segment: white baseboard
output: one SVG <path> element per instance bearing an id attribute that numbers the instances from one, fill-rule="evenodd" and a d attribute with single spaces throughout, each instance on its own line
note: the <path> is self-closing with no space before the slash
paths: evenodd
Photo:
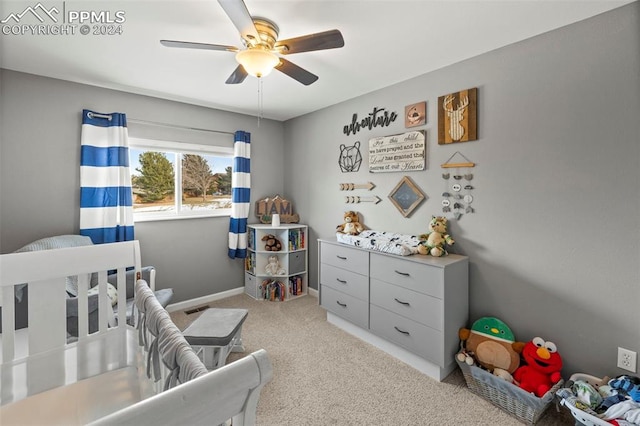
<path id="1" fill-rule="evenodd" d="M 165 309 L 169 312 L 179 311 L 196 306 L 205 304 L 222 299 L 237 295 L 244 293 L 244 286 L 233 289 L 213 294 L 200 297 L 179 302 L 173 304 L 169 304 Z"/>
<path id="2" fill-rule="evenodd" d="M 436 380 L 441 381 L 453 371 L 457 364 L 453 361 L 443 368 L 398 346 L 331 313 L 327 311 L 327 322 L 332 324 L 370 344 L 375 346 L 383 351 Z"/>
<path id="3" fill-rule="evenodd" d="M 187 309 L 196 306 L 203 305 L 208 303 L 226 298 L 244 293 L 244 287 L 239 287 L 234 289 L 209 295 L 183 301 L 168 305 L 165 309 L 169 312 L 173 312 Z M 310 296 L 318 298 L 318 290 L 309 287 L 308 292 Z"/>

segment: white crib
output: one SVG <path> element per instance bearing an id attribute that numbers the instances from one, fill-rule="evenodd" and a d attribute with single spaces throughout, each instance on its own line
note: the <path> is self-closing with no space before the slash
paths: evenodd
<path id="1" fill-rule="evenodd" d="M 113 325 L 106 281 L 107 271 L 118 270 L 118 288 L 125 288 L 125 270 L 132 267 L 140 271 L 140 249 L 138 241 L 0 255 L 0 304 L 2 308 L 0 379 L 0 419 L 3 426 L 14 424 L 103 424 L 134 425 L 202 424 L 217 425 L 233 418 L 233 425 L 254 425 L 259 392 L 274 375 L 266 351 L 261 350 L 212 372 L 207 373 L 162 392 L 153 377 L 147 377 L 147 354 L 139 339 L 138 330 L 122 321 Z M 67 340 L 65 279 L 70 276 L 78 276 L 78 307 L 79 335 L 77 341 Z M 26 283 L 29 287 L 28 328 L 14 331 L 14 286 Z M 91 275 L 98 272 L 99 290 L 99 330 L 89 335 L 87 294 Z M 126 318 L 126 293 L 118 291 L 118 318 Z"/>

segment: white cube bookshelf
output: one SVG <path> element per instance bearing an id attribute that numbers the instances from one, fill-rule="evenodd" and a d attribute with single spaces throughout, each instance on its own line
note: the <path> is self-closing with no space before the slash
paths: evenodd
<path id="1" fill-rule="evenodd" d="M 255 299 L 273 301 L 286 301 L 306 295 L 308 291 L 308 226 L 299 224 L 282 224 L 278 226 L 274 226 L 267 224 L 248 225 L 248 253 L 245 265 L 245 292 Z M 266 241 L 262 239 L 268 235 L 273 235 L 283 244 L 280 251 L 270 251 L 265 248 Z M 277 274 L 272 274 L 266 271 L 270 256 L 276 256 L 280 267 Z"/>

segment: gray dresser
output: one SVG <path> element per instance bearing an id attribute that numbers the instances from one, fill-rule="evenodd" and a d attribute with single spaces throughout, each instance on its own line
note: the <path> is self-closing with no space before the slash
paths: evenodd
<path id="1" fill-rule="evenodd" d="M 319 295 L 320 305 L 327 310 L 327 321 L 372 344 L 434 378 L 442 381 L 456 366 L 454 356 L 459 346 L 458 329 L 468 325 L 468 257 L 453 254 L 438 258 L 423 255 L 401 256 L 366 250 L 327 240 L 319 240 Z"/>

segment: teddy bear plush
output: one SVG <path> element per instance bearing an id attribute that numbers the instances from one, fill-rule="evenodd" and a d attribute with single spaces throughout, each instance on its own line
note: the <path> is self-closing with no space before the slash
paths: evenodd
<path id="1" fill-rule="evenodd" d="M 435 257 L 440 257 L 448 254 L 445 248 L 446 245 L 453 245 L 455 242 L 451 236 L 447 234 L 447 225 L 448 221 L 445 217 L 433 216 L 428 226 L 429 232 L 419 236 L 421 243 L 418 247 L 418 252 L 424 255 L 429 254 Z"/>
<path id="2" fill-rule="evenodd" d="M 539 337 L 538 336 L 526 343 L 522 351 L 522 355 L 526 364 L 519 367 L 513 374 L 514 379 L 522 389 L 541 397 L 552 388 L 553 385 L 561 380 L 562 359 L 557 350 L 556 345 L 552 342 L 546 341 Z"/>
<path id="3" fill-rule="evenodd" d="M 282 244 L 276 236 L 272 234 L 268 234 L 262 237 L 261 241 L 265 241 L 265 250 L 268 251 L 280 251 L 282 248 Z"/>
<path id="4" fill-rule="evenodd" d="M 520 363 L 520 356 L 524 343 L 515 341 L 514 335 L 510 328 L 500 319 L 493 317 L 483 317 L 474 322 L 471 329 L 463 328 L 459 329 L 459 337 L 465 344 L 465 350 L 474 354 L 475 359 L 480 366 L 492 372 L 496 369 L 501 369 L 511 374 L 517 369 Z"/>
<path id="5" fill-rule="evenodd" d="M 337 226 L 336 230 L 340 233 L 352 235 L 357 235 L 361 233 L 364 229 L 363 225 L 359 221 L 357 212 L 352 211 L 348 211 L 344 213 L 343 220 L 344 218 L 343 224 Z"/>

